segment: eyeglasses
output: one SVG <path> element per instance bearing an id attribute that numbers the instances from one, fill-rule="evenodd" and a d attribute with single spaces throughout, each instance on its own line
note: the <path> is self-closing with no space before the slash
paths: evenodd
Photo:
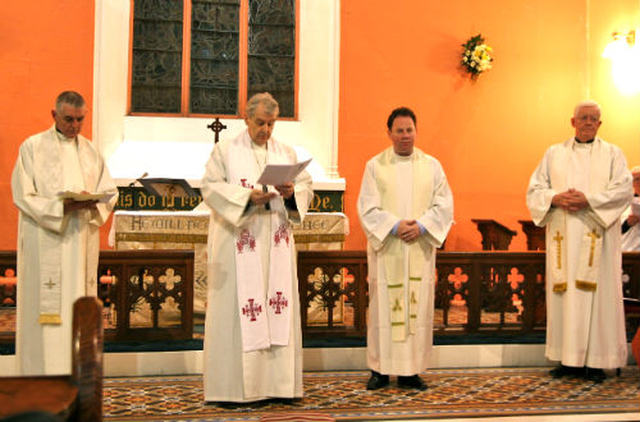
<path id="1" fill-rule="evenodd" d="M 583 122 L 590 121 L 596 123 L 599 121 L 599 116 L 593 115 L 581 115 L 583 116 L 578 116 L 576 119 Z"/>

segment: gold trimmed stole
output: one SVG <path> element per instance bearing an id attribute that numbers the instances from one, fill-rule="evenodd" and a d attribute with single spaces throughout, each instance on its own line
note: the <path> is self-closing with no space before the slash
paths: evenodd
<path id="1" fill-rule="evenodd" d="M 583 222 L 585 227 L 581 236 L 579 258 L 575 279 L 575 287 L 582 290 L 592 291 L 596 290 L 602 251 L 604 228 L 596 222 L 590 212 L 585 212 Z M 546 240 L 547 253 L 551 254 L 552 264 L 551 279 L 554 293 L 563 294 L 568 288 L 567 271 L 566 224 L 567 212 L 559 208 L 550 211 L 550 220 L 548 226 Z M 599 141 L 595 141 L 592 147 L 589 169 L 589 192 L 598 192 L 606 188 L 609 157 Z M 550 173 L 551 185 L 557 193 L 567 191 L 567 180 L 574 139 L 565 142 L 552 159 L 550 166 Z"/>

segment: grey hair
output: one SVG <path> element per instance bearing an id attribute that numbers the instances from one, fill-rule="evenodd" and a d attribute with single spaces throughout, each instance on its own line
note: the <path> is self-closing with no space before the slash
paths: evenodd
<path id="1" fill-rule="evenodd" d="M 635 174 L 640 173 L 640 165 L 636 165 L 638 166 L 633 167 L 630 171 L 631 174 Z"/>
<path id="2" fill-rule="evenodd" d="M 582 101 L 575 106 L 574 110 L 573 117 L 576 117 L 580 109 L 584 107 L 596 107 L 598 112 L 598 115 L 601 116 L 601 108 L 599 104 L 592 100 L 584 100 L 586 101 Z"/>
<path id="3" fill-rule="evenodd" d="M 69 105 L 74 108 L 83 108 L 86 104 L 84 98 L 78 93 L 74 91 L 65 91 L 60 93 L 56 99 L 55 108 L 56 112 L 60 113 L 64 104 Z"/>
<path id="4" fill-rule="evenodd" d="M 246 113 L 249 118 L 253 117 L 258 106 L 261 104 L 264 106 L 264 110 L 270 115 L 278 117 L 279 111 L 279 106 L 277 102 L 269 92 L 255 94 L 248 100 L 246 108 Z"/>

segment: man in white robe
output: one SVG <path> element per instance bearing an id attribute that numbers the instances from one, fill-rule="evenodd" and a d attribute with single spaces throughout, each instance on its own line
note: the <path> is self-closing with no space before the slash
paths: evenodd
<path id="1" fill-rule="evenodd" d="M 638 214 L 638 209 L 640 209 L 640 166 L 635 166 L 631 171 L 633 181 L 634 197 L 632 201 L 632 205 L 623 213 L 622 220 L 622 252 L 640 252 L 640 223 L 640 217 Z"/>
<path id="2" fill-rule="evenodd" d="M 368 240 L 369 313 L 367 341 L 367 358 L 372 374 L 367 384 L 367 389 L 374 390 L 389 385 L 389 375 L 398 375 L 398 386 L 423 390 L 427 387 L 418 374 L 428 367 L 432 343 L 436 248 L 443 244 L 453 221 L 453 199 L 445 174 L 438 160 L 414 147 L 416 132 L 416 116 L 409 108 L 403 107 L 393 110 L 387 121 L 388 135 L 393 145 L 367 162 L 358 201 L 358 214 Z"/>
<path id="3" fill-rule="evenodd" d="M 571 122 L 575 130 L 575 137 L 549 148 L 531 178 L 527 193 L 527 204 L 535 224 L 546 227 L 546 300 L 547 312 L 546 357 L 553 361 L 560 361 L 560 365 L 550 372 L 553 377 L 578 376 L 600 383 L 606 378 L 605 369 L 623 367 L 627 361 L 627 350 L 621 280 L 621 237 L 620 216 L 628 205 L 632 196 L 631 179 L 624 154 L 619 148 L 602 140 L 596 136 L 601 123 L 600 107 L 592 101 L 585 101 L 576 106 Z"/>
<path id="4" fill-rule="evenodd" d="M 97 270 L 99 251 L 99 229 L 106 221 L 117 200 L 117 189 L 98 149 L 80 133 L 87 109 L 81 94 L 67 90 L 58 96 L 52 114 L 55 124 L 48 130 L 30 137 L 21 145 L 11 179 L 13 200 L 19 211 L 17 258 L 17 287 L 16 356 L 18 375 L 38 375 L 71 374 L 72 338 L 72 310 L 75 300 L 86 295 L 93 296 L 97 294 Z M 59 196 L 61 192 L 101 194 L 104 201 L 64 199 Z"/>
<path id="5" fill-rule="evenodd" d="M 302 397 L 302 344 L 295 248 L 291 224 L 302 222 L 312 198 L 311 177 L 304 171 L 294 181 L 275 186 L 261 186 L 256 182 L 267 164 L 297 164 L 296 152 L 289 146 L 275 140 L 271 135 L 278 113 L 278 103 L 267 93 L 254 95 L 248 102 L 245 121 L 248 128 L 234 139 L 216 144 L 207 165 L 201 188 L 204 202 L 212 209 L 208 242 L 208 286 L 204 348 L 204 401 L 229 402 L 248 402 L 272 398 L 292 399 Z"/>

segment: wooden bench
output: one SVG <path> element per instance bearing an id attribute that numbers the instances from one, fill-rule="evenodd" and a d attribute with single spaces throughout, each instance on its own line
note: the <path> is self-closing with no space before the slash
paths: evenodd
<path id="1" fill-rule="evenodd" d="M 44 376 L 0 377 L 0 418 L 26 412 L 40 411 L 56 415 L 64 420 L 83 422 L 102 422 L 103 345 L 102 302 L 94 297 L 82 297 L 75 302 L 73 312 L 72 376 Z"/>

